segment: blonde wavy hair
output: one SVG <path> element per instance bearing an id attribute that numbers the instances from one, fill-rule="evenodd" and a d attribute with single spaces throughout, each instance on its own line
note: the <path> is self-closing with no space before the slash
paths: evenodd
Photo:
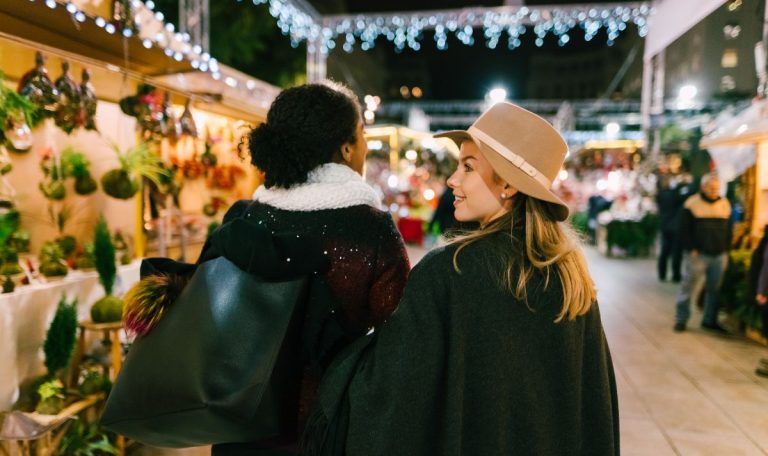
<path id="1" fill-rule="evenodd" d="M 498 232 L 508 233 L 511 238 L 510 248 L 498 253 L 505 267 L 501 279 L 503 286 L 517 298 L 528 304 L 526 287 L 531 277 L 538 271 L 543 272 L 545 277 L 544 288 L 549 286 L 551 275 L 557 274 L 562 288 L 563 298 L 563 307 L 554 322 L 559 322 L 566 318 L 570 320 L 585 314 L 596 300 L 597 292 L 580 245 L 580 239 L 568 223 L 554 221 L 549 204 L 518 192 L 513 201 L 513 206 L 509 213 L 474 231 L 460 234 L 450 239 L 450 244 L 459 244 L 453 256 L 453 266 L 457 272 L 461 272 L 458 265 L 458 256 L 464 248 L 481 239 Z M 521 223 L 525 224 L 523 230 L 515 227 Z M 524 234 L 520 240 L 522 230 Z"/>

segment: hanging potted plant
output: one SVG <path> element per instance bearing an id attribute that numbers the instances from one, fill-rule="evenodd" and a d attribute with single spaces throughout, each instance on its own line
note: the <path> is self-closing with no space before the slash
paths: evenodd
<path id="1" fill-rule="evenodd" d="M 117 271 L 116 266 L 115 248 L 106 221 L 101 216 L 96 225 L 94 237 L 94 249 L 93 253 L 95 266 L 99 276 L 99 280 L 105 291 L 105 296 L 95 302 L 91 310 L 91 317 L 94 322 L 99 323 L 116 322 L 122 320 L 123 306 L 123 300 L 113 295 L 112 294 L 114 284 Z"/>
<path id="2" fill-rule="evenodd" d="M 61 162 L 62 173 L 66 177 L 71 177 L 75 179 L 75 183 L 74 187 L 76 192 L 81 195 L 87 195 L 94 192 L 97 188 L 97 183 L 90 173 L 91 163 L 83 152 L 78 151 L 71 147 L 68 147 L 63 150 L 60 158 Z"/>
<path id="3" fill-rule="evenodd" d="M 0 71 L 0 141 L 12 151 L 22 153 L 27 152 L 32 146 L 31 128 L 35 126 L 38 120 L 36 110 L 36 106 L 26 97 L 5 86 L 3 74 Z"/>
<path id="4" fill-rule="evenodd" d="M 51 201 L 62 201 L 66 196 L 66 189 L 64 185 L 65 176 L 63 170 L 61 160 L 61 156 L 53 152 L 50 148 L 46 148 L 43 153 L 40 165 L 44 175 L 44 180 L 39 183 L 39 187 L 44 196 Z"/>
<path id="5" fill-rule="evenodd" d="M 122 153 L 117 146 L 113 147 L 120 163 L 120 167 L 109 171 L 101 177 L 101 184 L 105 193 L 117 199 L 129 199 L 137 193 L 141 178 L 147 178 L 160 187 L 163 177 L 166 173 L 159 158 L 151 152 L 147 144 L 142 142 Z"/>

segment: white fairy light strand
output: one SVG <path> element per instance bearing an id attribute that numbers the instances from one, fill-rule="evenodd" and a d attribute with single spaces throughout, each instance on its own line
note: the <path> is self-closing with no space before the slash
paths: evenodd
<path id="1" fill-rule="evenodd" d="M 244 78 L 227 75 L 223 75 L 222 71 L 229 71 L 220 67 L 216 59 L 202 49 L 198 43 L 191 43 L 191 35 L 177 33 L 173 24 L 165 23 L 163 13 L 154 11 L 155 5 L 152 0 L 143 1 L 137 0 L 132 0 L 131 6 L 136 26 L 134 30 L 126 27 L 118 32 L 126 38 L 136 37 L 141 40 L 141 45 L 148 49 L 155 47 L 162 50 L 167 57 L 176 61 L 187 60 L 192 68 L 198 71 L 210 74 L 213 80 L 223 80 L 231 88 L 248 95 L 254 100 L 263 105 L 265 100 L 271 101 L 276 95 L 274 88 L 266 84 L 249 77 Z M 76 22 L 84 23 L 89 17 L 71 1 L 41 0 L 41 3 L 52 10 L 62 6 Z M 118 31 L 114 24 L 107 18 L 97 16 L 91 18 L 96 26 L 108 34 L 115 35 Z M 281 9 L 275 12 L 279 18 L 281 12 L 285 18 L 285 11 Z"/>
<path id="2" fill-rule="evenodd" d="M 520 36 L 530 30 L 536 36 L 535 45 L 542 46 L 547 35 L 556 35 L 559 46 L 565 46 L 570 40 L 570 31 L 581 27 L 586 41 L 592 40 L 600 30 L 605 29 L 609 47 L 627 28 L 628 24 L 634 24 L 640 37 L 644 37 L 648 31 L 648 16 L 653 12 L 650 2 L 624 3 L 600 3 L 581 5 L 553 5 L 545 7 L 522 7 L 470 8 L 451 10 L 330 16 L 315 15 L 297 6 L 291 0 L 250 0 L 255 5 L 268 4 L 270 13 L 277 19 L 277 25 L 285 35 L 289 35 L 294 47 L 303 41 L 308 41 L 310 48 L 319 45 L 321 53 L 327 53 L 339 44 L 345 52 L 352 52 L 357 42 L 364 51 L 373 48 L 377 39 L 382 37 L 394 44 L 396 50 L 400 51 L 407 47 L 414 50 L 420 50 L 424 31 L 434 30 L 435 47 L 442 50 L 447 49 L 449 33 L 455 35 L 458 40 L 466 45 L 474 45 L 476 30 L 481 29 L 487 47 L 495 48 L 506 34 L 508 48 L 515 49 L 521 45 Z"/>

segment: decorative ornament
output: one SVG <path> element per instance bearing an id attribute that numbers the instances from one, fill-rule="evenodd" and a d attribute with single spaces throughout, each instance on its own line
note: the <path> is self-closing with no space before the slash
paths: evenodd
<path id="1" fill-rule="evenodd" d="M 182 133 L 180 122 L 176 119 L 176 115 L 173 111 L 170 99 L 170 92 L 166 91 L 162 105 L 162 116 L 164 125 L 163 136 L 169 139 L 170 143 L 175 145 Z"/>
<path id="2" fill-rule="evenodd" d="M 119 103 L 122 111 L 126 114 L 137 118 L 143 137 L 145 141 L 161 138 L 165 129 L 162 108 L 162 99 L 158 91 L 154 86 L 147 84 L 140 84 L 136 95 L 123 98 Z"/>
<path id="3" fill-rule="evenodd" d="M 115 28 L 123 33 L 127 37 L 131 36 L 138 31 L 131 0 L 114 0 L 112 4 L 112 23 Z"/>
<path id="4" fill-rule="evenodd" d="M 40 117 L 53 117 L 57 112 L 60 97 L 61 96 L 48 75 L 47 70 L 44 66 L 44 60 L 41 52 L 37 51 L 35 57 L 35 67 L 22 76 L 18 86 L 18 92 L 22 95 L 27 97 L 33 104 L 37 106 L 37 112 Z"/>
<path id="5" fill-rule="evenodd" d="M 360 48 L 365 51 L 372 49 L 379 38 L 384 38 L 394 44 L 396 51 L 401 51 L 407 46 L 413 50 L 419 51 L 426 30 L 434 30 L 434 40 L 437 48 L 441 50 L 447 49 L 448 34 L 452 34 L 465 45 L 474 45 L 476 31 L 481 31 L 488 48 L 495 48 L 503 36 L 507 35 L 507 48 L 514 49 L 521 45 L 520 36 L 531 30 L 535 35 L 536 46 L 542 46 L 547 35 L 556 35 L 559 46 L 565 46 L 570 40 L 569 32 L 578 27 L 583 29 L 585 39 L 590 42 L 602 28 L 606 31 L 607 44 L 611 46 L 621 33 L 627 29 L 629 24 L 635 24 L 639 36 L 644 37 L 648 31 L 648 18 L 652 11 L 651 3 L 642 1 L 623 4 L 603 5 L 560 5 L 508 7 L 472 7 L 442 10 L 326 16 L 311 14 L 289 1 L 269 0 L 269 8 L 283 34 L 290 36 L 292 46 L 297 47 L 301 41 L 307 41 L 308 52 L 326 54 L 338 46 L 346 52 L 352 52 L 356 42 L 360 42 Z M 266 3 L 266 0 L 253 0 L 253 4 Z"/>
<path id="6" fill-rule="evenodd" d="M 80 91 L 84 120 L 83 118 L 83 123 L 86 130 L 98 131 L 95 122 L 95 118 L 97 107 L 97 99 L 91 83 L 90 82 L 90 75 L 87 69 L 83 69 L 82 76 L 82 81 L 80 87 Z"/>
<path id="7" fill-rule="evenodd" d="M 196 125 L 190 109 L 191 99 L 187 99 L 183 113 L 179 120 L 180 125 L 182 134 L 197 138 L 198 134 L 197 126 Z"/>
<path id="8" fill-rule="evenodd" d="M 56 81 L 55 85 L 60 95 L 59 102 L 55 117 L 55 122 L 58 127 L 68 134 L 84 124 L 84 116 L 81 101 L 81 93 L 79 85 L 72 79 L 69 73 L 70 69 L 69 63 L 65 61 L 62 65 L 62 74 Z"/>

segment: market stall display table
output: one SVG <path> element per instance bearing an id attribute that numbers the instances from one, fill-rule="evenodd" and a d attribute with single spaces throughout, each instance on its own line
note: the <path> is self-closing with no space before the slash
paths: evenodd
<path id="1" fill-rule="evenodd" d="M 78 323 L 79 333 L 78 342 L 72 355 L 70 385 L 76 385 L 78 372 L 77 368 L 86 352 L 86 333 L 89 331 L 103 333 L 103 338 L 110 341 L 110 355 L 109 376 L 110 380 L 114 381 L 122 366 L 122 349 L 120 337 L 120 332 L 123 326 L 122 321 L 107 323 L 96 323 L 89 320 Z"/>
<path id="2" fill-rule="evenodd" d="M 20 381 L 44 373 L 42 347 L 48 327 L 63 293 L 70 299 L 78 298 L 78 321 L 90 320 L 90 309 L 93 303 L 105 294 L 99 282 L 96 272 L 71 271 L 64 279 L 54 282 L 26 286 L 19 288 L 13 293 L 0 295 L 0 410 L 9 410 L 18 397 Z M 139 279 L 140 260 L 119 268 L 115 289 L 116 294 L 126 290 Z"/>

